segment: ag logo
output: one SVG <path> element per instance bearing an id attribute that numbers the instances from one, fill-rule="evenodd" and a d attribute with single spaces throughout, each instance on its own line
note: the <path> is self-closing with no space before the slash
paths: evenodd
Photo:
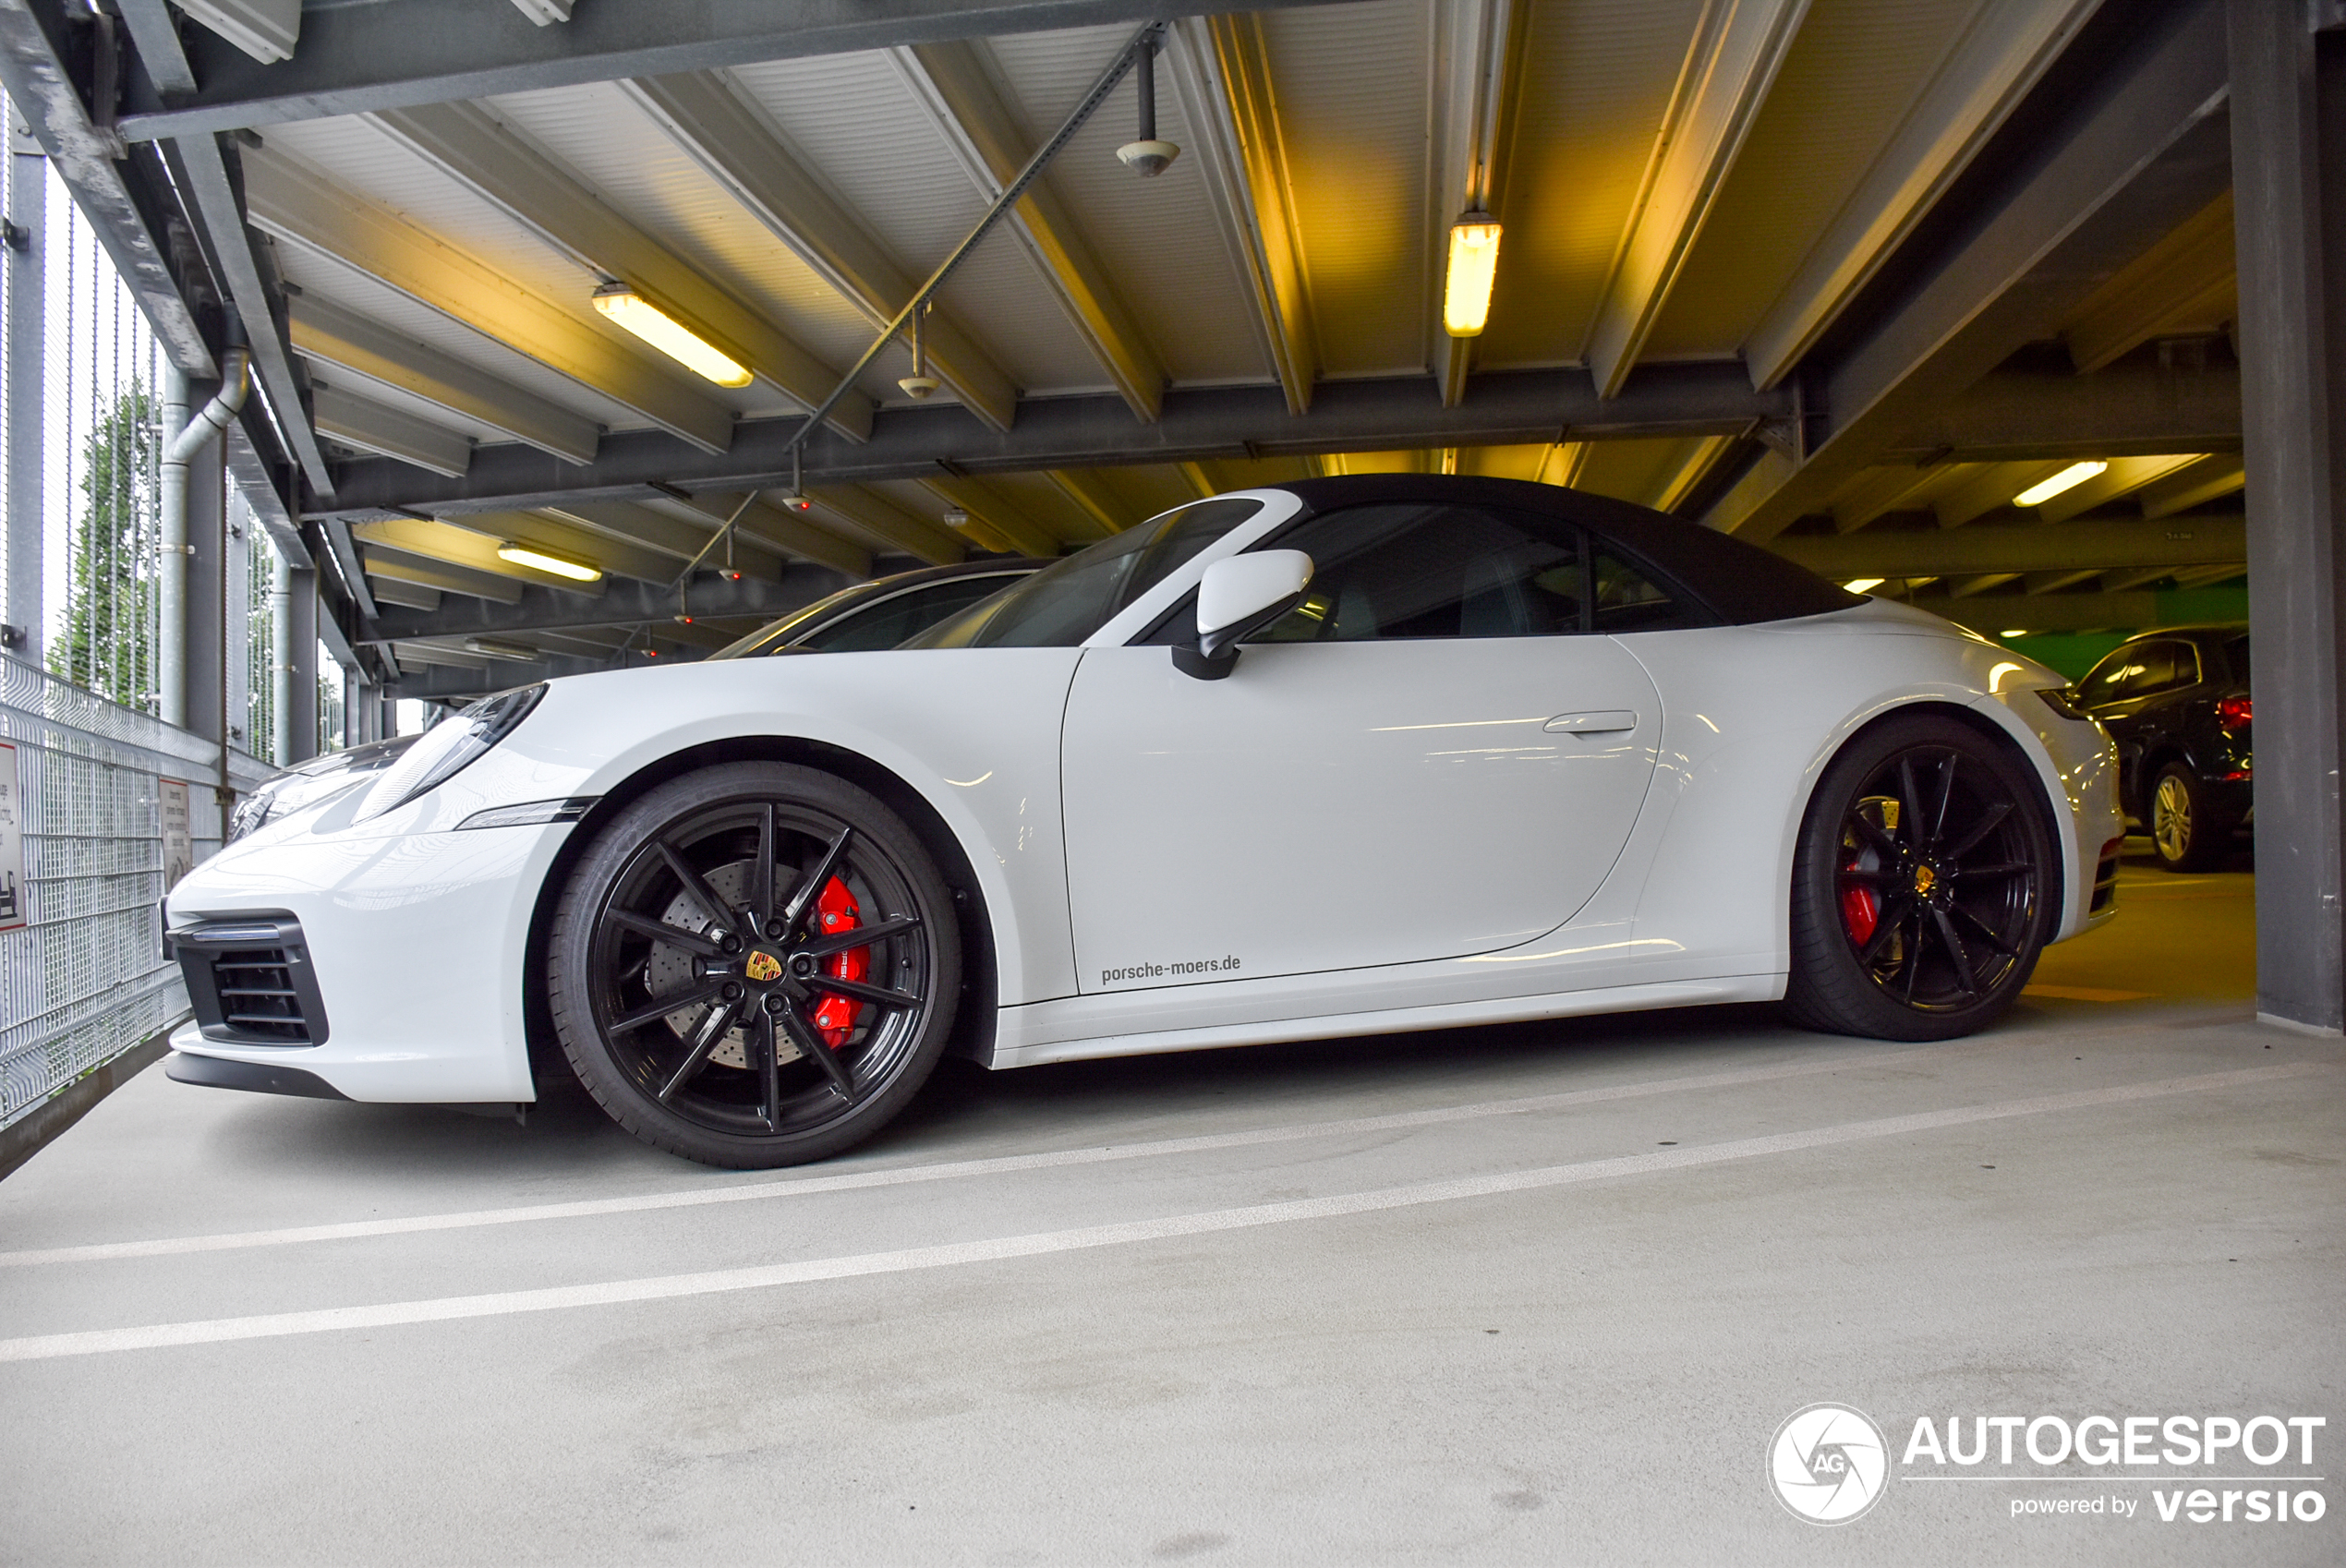
<path id="1" fill-rule="evenodd" d="M 781 973 L 781 965 L 773 956 L 762 950 L 754 950 L 746 962 L 745 972 L 751 981 L 760 983 L 771 982 Z"/>
<path id="2" fill-rule="evenodd" d="M 1878 1502 L 1887 1478 L 1887 1443 L 1880 1429 L 1863 1413 L 1838 1404 L 1814 1404 L 1795 1413 L 1778 1429 L 1769 1448 L 1769 1476 L 1776 1497 L 1798 1518 L 1819 1525 L 1838 1525 L 1861 1517 Z"/>

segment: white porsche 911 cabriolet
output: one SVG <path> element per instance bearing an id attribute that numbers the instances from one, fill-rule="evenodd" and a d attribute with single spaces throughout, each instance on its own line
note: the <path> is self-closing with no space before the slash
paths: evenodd
<path id="1" fill-rule="evenodd" d="M 1922 611 L 1850 595 L 1756 547 L 1640 508 L 1548 486 L 1398 475 L 1312 480 L 1200 501 L 1083 549 L 893 650 L 643 669 L 559 680 L 491 697 L 435 728 L 393 765 L 267 823 L 177 884 L 166 923 L 194 1004 L 168 1070 L 187 1082 L 364 1101 L 514 1104 L 536 1098 L 530 1043 L 562 1055 L 613 1118 L 657 1146 L 716 1165 L 767 1167 L 828 1156 L 872 1134 L 907 1104 L 949 1048 L 994 1067 L 1699 1003 L 1775 1001 L 1809 1027 L 1902 1040 L 1954 1036 L 1993 1021 L 2026 981 L 2041 948 L 2110 916 L 2120 834 L 2112 747 L 2050 671 Z"/>

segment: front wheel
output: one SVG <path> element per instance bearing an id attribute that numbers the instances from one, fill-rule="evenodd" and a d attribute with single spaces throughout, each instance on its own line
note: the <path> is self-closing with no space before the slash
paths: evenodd
<path id="1" fill-rule="evenodd" d="M 574 869 L 555 914 L 550 947 L 549 1005 L 564 1050 L 583 1083 L 615 1120 L 649 1143 L 707 1164 L 766 1169 L 823 1158 L 868 1138 L 905 1106 L 936 1066 L 951 1027 L 960 986 L 959 937 L 949 892 L 914 835 L 875 797 L 830 775 L 781 763 L 740 763 L 711 767 L 660 785 L 626 807 L 604 828 Z"/>
<path id="2" fill-rule="evenodd" d="M 1929 715 L 1889 719 L 1856 739 L 1827 769 L 1810 803 L 1796 851 L 1791 903 L 1792 963 L 1784 1006 L 1796 1022 L 1830 1031 L 1900 1040 L 1944 1039 L 1972 1032 L 2000 1017 L 2026 982 L 2054 923 L 2060 863 L 2038 783 L 2001 747 L 1959 721 Z"/>

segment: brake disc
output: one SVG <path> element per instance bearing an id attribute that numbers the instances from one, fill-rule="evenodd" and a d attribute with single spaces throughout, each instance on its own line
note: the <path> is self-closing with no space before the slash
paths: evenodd
<path id="1" fill-rule="evenodd" d="M 646 988 L 654 999 L 698 988 L 692 955 L 673 945 L 655 942 L 645 972 Z M 744 858 L 704 874 L 704 880 L 716 898 L 737 908 L 744 900 L 752 862 Z M 750 1068 L 746 1031 L 738 1025 L 728 1030 L 707 1056 L 708 1064 L 742 1070 Z M 690 896 L 680 892 L 659 917 L 664 923 L 706 935 L 712 923 Z M 664 1021 L 684 1043 L 692 1040 L 716 1003 L 688 1005 L 665 1016 Z M 787 1035 L 777 1030 L 777 1047 L 780 1063 L 786 1065 L 803 1055 Z"/>

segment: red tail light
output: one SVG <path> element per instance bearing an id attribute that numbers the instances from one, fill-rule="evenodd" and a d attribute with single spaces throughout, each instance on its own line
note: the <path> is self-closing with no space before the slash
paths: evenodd
<path id="1" fill-rule="evenodd" d="M 2244 730 L 2250 726 L 2252 718 L 2252 699 L 2246 695 L 2220 698 L 2216 706 L 2221 726 L 2228 730 Z"/>

